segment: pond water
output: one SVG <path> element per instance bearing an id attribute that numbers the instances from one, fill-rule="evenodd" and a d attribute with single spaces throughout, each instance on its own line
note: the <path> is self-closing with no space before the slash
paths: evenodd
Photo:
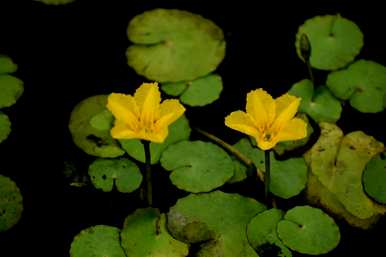
<path id="1" fill-rule="evenodd" d="M 175 8 L 199 14 L 213 21 L 223 30 L 227 46 L 225 58 L 216 71 L 222 78 L 224 88 L 218 101 L 205 107 L 190 108 L 186 113 L 192 127 L 199 127 L 232 144 L 236 143 L 243 135 L 224 126 L 224 117 L 235 110 L 244 109 L 246 94 L 253 89 L 262 87 L 276 97 L 288 91 L 292 84 L 308 76 L 306 66 L 297 56 L 294 44 L 297 29 L 306 20 L 317 15 L 339 14 L 355 22 L 364 34 L 364 46 L 358 59 L 369 59 L 386 66 L 386 39 L 382 37 L 380 28 L 386 21 L 376 6 L 355 6 L 351 3 L 330 5 L 319 0 L 313 4 L 297 4 L 287 8 L 278 2 L 259 4 L 233 2 L 209 5 L 204 1 L 130 1 L 79 1 L 63 6 L 50 6 L 34 1 L 4 1 L 0 2 L 0 53 L 11 57 L 19 67 L 15 75 L 24 82 L 24 93 L 15 105 L 5 110 L 12 122 L 12 131 L 8 139 L 0 144 L 0 174 L 11 177 L 18 185 L 23 195 L 24 211 L 20 222 L 13 228 L 0 234 L 0 256 L 8 257 L 50 252 L 51 256 L 69 256 L 69 250 L 73 237 L 83 229 L 98 224 L 104 224 L 120 227 L 128 214 L 145 205 L 139 199 L 138 192 L 124 194 L 117 192 L 104 193 L 89 186 L 83 187 L 69 186 L 76 178 L 63 174 L 64 163 L 73 165 L 80 174 L 86 175 L 88 166 L 95 158 L 86 154 L 74 145 L 68 127 L 71 112 L 76 104 L 90 96 L 115 92 L 132 93 L 145 79 L 128 67 L 125 52 L 130 43 L 126 33 L 128 23 L 135 15 L 154 8 Z M 354 228 L 341 221 L 336 221 L 341 231 L 341 241 L 337 248 L 323 256 L 350 256 L 354 254 L 366 256 L 383 256 L 383 245 L 386 241 L 386 220 L 383 216 L 372 230 L 365 231 Z M 361 130 L 385 144 L 384 111 L 374 114 L 363 114 L 345 103 L 341 118 L 336 124 L 346 133 Z M 178 189 L 170 183 L 168 175 L 160 165 L 154 165 L 154 201 L 163 213 L 180 198 L 188 194 Z M 238 184 L 224 186 L 219 189 L 228 192 L 235 192 L 262 200 L 263 184 L 258 184 L 259 189 L 252 180 Z M 303 194 L 288 200 L 281 200 L 277 203 L 284 208 L 306 204 Z M 325 73 L 315 70 L 315 79 L 321 83 L 325 80 Z M 190 139 L 207 140 L 194 131 Z M 299 157 L 305 149 L 293 153 Z M 295 252 L 293 256 L 304 256 Z"/>

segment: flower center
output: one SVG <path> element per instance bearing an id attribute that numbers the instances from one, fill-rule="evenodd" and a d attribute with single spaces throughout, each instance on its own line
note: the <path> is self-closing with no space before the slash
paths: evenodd
<path id="1" fill-rule="evenodd" d="M 269 133 L 265 133 L 267 134 L 264 134 L 264 140 L 267 141 L 271 141 L 272 137 L 273 136 Z"/>

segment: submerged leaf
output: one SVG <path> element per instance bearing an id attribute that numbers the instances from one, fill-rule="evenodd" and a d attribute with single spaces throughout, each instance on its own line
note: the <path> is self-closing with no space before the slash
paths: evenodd
<path id="1" fill-rule="evenodd" d="M 154 9 L 143 13 L 134 17 L 130 22 L 128 28 L 128 37 L 135 44 L 128 48 L 126 54 L 129 66 L 133 68 L 137 73 L 144 76 L 150 80 L 162 82 L 173 82 L 191 80 L 206 75 L 215 70 L 224 57 L 225 53 L 225 44 L 223 32 L 217 25 L 199 15 L 185 11 L 169 9 Z"/>
<path id="2" fill-rule="evenodd" d="M 15 72 L 17 70 L 17 66 L 12 60 L 10 57 L 2 55 L 0 55 L 0 74 L 11 73 Z"/>
<path id="3" fill-rule="evenodd" d="M 62 5 L 74 2 L 76 0 L 34 0 L 40 2 L 41 2 L 48 5 Z"/>
<path id="4" fill-rule="evenodd" d="M 0 175 L 0 232 L 6 231 L 12 227 L 17 224 L 21 217 L 23 209 L 23 201 L 21 193 L 15 182 L 9 178 L 5 176 Z"/>
<path id="5" fill-rule="evenodd" d="M 0 143 L 7 139 L 11 131 L 11 123 L 7 115 L 3 113 L 0 112 Z"/>
<path id="6" fill-rule="evenodd" d="M 0 108 L 7 107 L 11 106 L 16 103 L 19 98 L 22 94 L 24 90 L 23 83 L 21 80 L 13 76 L 9 75 L 0 75 Z"/>

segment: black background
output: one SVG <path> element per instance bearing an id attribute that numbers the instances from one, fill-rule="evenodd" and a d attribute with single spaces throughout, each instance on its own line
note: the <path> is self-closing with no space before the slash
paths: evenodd
<path id="1" fill-rule="evenodd" d="M 63 161 L 73 161 L 80 171 L 85 172 L 92 159 L 74 146 L 67 128 L 70 112 L 77 103 L 88 96 L 118 92 L 132 93 L 144 80 L 126 65 L 125 51 L 129 44 L 126 34 L 127 25 L 130 19 L 143 11 L 158 7 L 183 9 L 200 14 L 212 20 L 223 29 L 227 43 L 227 54 L 217 71 L 223 77 L 224 89 L 220 100 L 205 108 L 190 108 L 187 113 L 192 125 L 201 127 L 232 143 L 236 142 L 242 135 L 223 126 L 223 119 L 230 112 L 244 107 L 246 92 L 262 86 L 276 97 L 288 90 L 291 85 L 307 76 L 304 64 L 297 58 L 294 46 L 294 40 L 297 29 L 305 20 L 316 15 L 339 13 L 358 24 L 365 36 L 365 42 L 360 57 L 386 65 L 386 41 L 383 35 L 386 18 L 381 8 L 368 1 L 356 6 L 352 3 L 339 1 L 310 1 L 306 4 L 283 5 L 284 1 L 232 1 L 215 4 L 211 1 L 79 1 L 65 6 L 49 6 L 33 1 L 10 1 L 0 0 L 0 53 L 10 56 L 19 66 L 16 76 L 25 82 L 25 92 L 16 105 L 4 110 L 12 120 L 13 130 L 9 138 L 0 145 L 0 173 L 11 177 L 19 186 L 23 194 L 25 209 L 21 221 L 12 229 L 0 235 L 0 257 L 31 255 L 67 256 L 72 239 L 81 229 L 98 224 L 121 226 L 126 215 L 141 205 L 134 194 L 127 196 L 116 193 L 101 193 L 91 188 L 78 189 L 69 187 L 62 174 Z M 383 217 L 375 228 L 369 231 L 358 230 L 339 222 L 342 234 L 341 244 L 326 256 L 382 256 L 382 250 L 386 241 L 386 221 Z M 385 143 L 384 113 L 364 115 L 346 105 L 339 124 L 345 133 L 360 129 Z M 162 211 L 174 204 L 176 199 L 185 194 L 173 188 L 165 175 L 155 174 L 158 185 L 156 189 L 156 201 Z M 253 196 L 255 190 L 252 183 L 223 189 Z M 303 202 L 300 197 L 285 203 L 289 206 Z M 320 83 L 324 82 L 324 73 L 317 73 Z"/>

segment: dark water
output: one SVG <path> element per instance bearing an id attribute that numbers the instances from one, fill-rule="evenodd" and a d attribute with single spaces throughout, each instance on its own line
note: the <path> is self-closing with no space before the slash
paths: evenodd
<path id="1" fill-rule="evenodd" d="M 306 76 L 306 69 L 296 55 L 294 47 L 294 39 L 298 26 L 307 19 L 316 15 L 339 13 L 357 23 L 365 35 L 365 44 L 360 57 L 386 65 L 386 42 L 382 29 L 386 20 L 378 5 L 356 6 L 338 1 L 331 5 L 322 1 L 312 4 L 284 6 L 278 1 L 256 5 L 248 2 L 234 1 L 208 6 L 208 1 L 79 1 L 68 6 L 54 7 L 27 1 L 2 1 L 0 3 L 0 54 L 9 55 L 20 66 L 16 75 L 25 82 L 25 92 L 17 104 L 6 110 L 13 123 L 13 131 L 8 140 L 0 145 L 0 173 L 9 176 L 16 181 L 23 193 L 25 208 L 21 222 L 8 232 L 0 234 L 0 257 L 22 256 L 26 253 L 36 255 L 67 256 L 72 237 L 82 229 L 92 225 L 103 224 L 121 226 L 126 215 L 141 205 L 134 193 L 128 196 L 115 193 L 100 193 L 90 188 L 80 189 L 68 187 L 62 173 L 63 161 L 73 161 L 77 168 L 85 172 L 89 163 L 93 160 L 74 146 L 67 128 L 69 116 L 72 109 L 81 99 L 97 94 L 107 94 L 113 91 L 124 91 L 131 92 L 144 80 L 126 66 L 125 50 L 129 44 L 126 34 L 126 28 L 130 19 L 143 11 L 157 7 L 178 8 L 201 14 L 212 20 L 224 30 L 227 43 L 227 55 L 217 71 L 223 78 L 225 88 L 219 101 L 203 109 L 195 108 L 189 110 L 187 114 L 192 124 L 207 130 L 232 143 L 239 139 L 240 134 L 224 127 L 223 122 L 225 115 L 244 106 L 246 92 L 258 87 L 264 87 L 276 96 L 287 91 L 292 84 Z M 381 251 L 386 240 L 386 221 L 384 217 L 373 230 L 364 232 L 339 223 L 343 235 L 339 247 L 326 256 L 351 256 L 355 254 L 366 256 L 384 256 Z M 385 143 L 384 112 L 374 115 L 363 115 L 346 105 L 339 124 L 346 133 L 355 130 L 362 130 Z M 158 206 L 165 211 L 179 197 L 186 195 L 172 187 L 164 174 L 154 174 L 158 185 L 155 189 Z M 253 195 L 252 183 L 238 187 L 230 187 L 223 190 Z M 291 206 L 297 203 L 304 203 L 300 197 L 284 204 Z"/>

